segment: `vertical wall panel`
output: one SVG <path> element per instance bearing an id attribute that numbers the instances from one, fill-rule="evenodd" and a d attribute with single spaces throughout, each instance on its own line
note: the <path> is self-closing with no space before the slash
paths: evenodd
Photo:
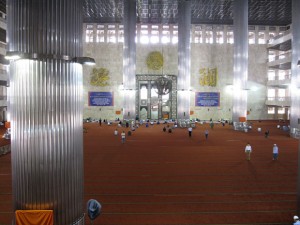
<path id="1" fill-rule="evenodd" d="M 135 87 L 136 89 L 136 44 L 135 40 L 136 34 L 136 0 L 128 0 L 124 2 L 124 17 L 123 21 L 124 23 L 124 34 L 123 57 L 123 82 L 124 90 L 123 119 L 134 119 L 136 115 L 135 108 L 136 92 Z"/>
<path id="2" fill-rule="evenodd" d="M 191 49 L 190 44 L 191 20 L 191 1 L 180 0 L 178 3 L 178 73 L 177 96 L 178 101 L 177 104 L 177 119 L 190 119 L 190 82 L 191 78 L 190 69 L 190 53 Z"/>
<path id="3" fill-rule="evenodd" d="M 38 209 L 54 209 L 55 225 L 70 224 L 83 224 L 83 149 L 82 126 L 82 65 L 68 60 L 82 55 L 82 33 L 81 0 L 54 0 L 50 1 L 44 0 L 9 0 L 8 5 L 8 51 L 16 51 L 25 53 L 25 59 L 12 61 L 10 65 L 10 100 L 9 108 L 12 131 L 11 140 L 14 209 Z M 33 60 L 32 55 L 38 56 Z"/>
<path id="4" fill-rule="evenodd" d="M 300 59 L 300 26 L 299 28 L 300 20 L 300 16 L 299 12 L 300 8 L 300 2 L 296 0 L 293 0 L 292 3 L 292 60 L 291 67 L 292 65 L 291 72 L 291 98 L 290 119 L 290 123 L 292 135 L 294 135 L 295 129 L 299 129 L 299 126 L 298 121 L 300 118 L 300 89 L 299 91 L 300 85 L 300 76 L 299 72 L 300 70 L 298 65 L 297 67 L 297 64 Z"/>
<path id="5" fill-rule="evenodd" d="M 248 0 L 234 0 L 233 10 L 234 28 L 234 65 L 233 72 L 234 70 L 233 79 L 233 85 L 234 91 L 233 100 L 232 119 L 234 122 L 238 122 L 240 117 L 246 117 L 247 113 L 247 90 L 248 68 Z"/>

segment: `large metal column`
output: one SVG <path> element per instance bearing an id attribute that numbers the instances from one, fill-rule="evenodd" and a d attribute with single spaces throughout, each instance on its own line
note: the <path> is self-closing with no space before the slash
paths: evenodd
<path id="1" fill-rule="evenodd" d="M 300 117 L 300 89 L 299 91 L 300 83 L 300 70 L 297 64 L 300 59 L 300 26 L 299 28 L 300 20 L 300 16 L 299 12 L 300 8 L 300 0 L 293 0 L 292 3 L 292 51 L 291 74 L 291 80 L 290 91 L 291 95 L 290 122 L 291 131 L 295 131 L 295 130 L 299 129 L 300 123 L 299 125 Z M 298 156 L 298 163 L 297 192 L 297 215 L 300 215 L 300 139 L 299 137 Z M 296 135 L 293 132 L 292 135 Z"/>
<path id="2" fill-rule="evenodd" d="M 300 85 L 300 75 L 299 70 L 300 72 L 299 66 L 298 68 L 297 63 L 300 59 L 300 29 L 299 25 L 300 21 L 300 15 L 298 10 L 300 9 L 300 2 L 296 0 L 293 0 L 292 3 L 292 52 L 291 75 L 291 84 L 290 89 L 291 97 L 290 120 L 290 124 L 291 130 L 294 133 L 295 129 L 299 129 L 299 126 L 298 121 L 300 118 L 300 93 L 299 89 Z M 291 134 L 294 135 L 293 133 Z"/>
<path id="3" fill-rule="evenodd" d="M 190 53 L 191 49 L 190 45 L 191 15 L 191 2 L 187 0 L 179 0 L 178 3 L 178 72 L 177 95 L 177 119 L 190 119 L 190 82 L 191 78 L 190 69 Z"/>
<path id="4" fill-rule="evenodd" d="M 71 59 L 82 55 L 82 18 L 81 14 L 82 8 L 81 0 L 10 0 L 6 2 L 8 8 L 7 15 L 8 53 L 17 52 L 21 54 L 22 59 L 11 61 L 10 68 L 10 88 L 9 107 L 11 126 L 11 147 L 13 191 L 13 202 L 14 210 L 39 210 L 50 209 L 54 210 L 54 221 L 55 225 L 74 224 L 84 224 L 83 209 L 83 146 L 82 123 L 82 65 L 72 61 Z"/>
<path id="5" fill-rule="evenodd" d="M 234 28 L 233 27 L 234 35 L 234 65 L 233 72 L 234 70 L 233 79 L 233 87 L 234 91 L 233 98 L 233 103 L 232 118 L 233 122 L 239 122 L 239 117 L 246 117 L 247 113 L 247 92 L 248 66 L 248 0 L 234 0 L 233 10 Z"/>
<path id="6" fill-rule="evenodd" d="M 136 45 L 135 41 L 136 33 L 136 0 L 129 0 L 124 2 L 124 20 L 123 18 L 124 28 L 123 63 L 123 82 L 124 90 L 123 119 L 134 119 L 136 115 L 136 89 L 135 91 L 136 85 Z"/>

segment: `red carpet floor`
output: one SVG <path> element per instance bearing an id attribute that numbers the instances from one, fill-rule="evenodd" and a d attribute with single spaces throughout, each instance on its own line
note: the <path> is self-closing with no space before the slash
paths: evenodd
<path id="1" fill-rule="evenodd" d="M 254 225 L 261 224 L 291 224 L 293 216 L 296 212 L 296 196 L 298 140 L 289 138 L 287 133 L 276 128 L 277 122 L 253 122 L 253 129 L 247 133 L 232 130 L 232 126 L 217 124 L 212 131 L 207 124 L 199 125 L 193 130 L 192 137 L 188 137 L 187 129 L 176 128 L 173 133 L 166 133 L 162 131 L 163 125 L 154 125 L 147 128 L 144 125 L 133 132 L 132 136 L 127 137 L 126 143 L 122 145 L 120 136 L 113 135 L 116 125 L 110 126 L 104 125 L 100 126 L 96 123 L 85 124 L 87 131 L 84 135 L 85 190 L 84 203 L 93 198 L 99 201 L 102 206 L 102 213 L 92 224 L 97 225 L 169 225 L 234 224 Z M 11 200 L 11 181 L 10 154 L 0 157 L 0 225 L 11 224 L 12 213 Z M 246 160 L 244 149 L 248 141 L 252 145 L 253 151 L 250 162 Z M 275 142 L 279 147 L 279 161 L 272 161 L 272 147 Z M 267 129 L 271 130 L 269 138 L 265 138 L 263 132 Z M 204 130 L 209 129 L 209 138 L 205 141 Z M 258 127 L 262 127 L 263 133 L 256 132 Z M 87 217 L 86 224 L 91 224 Z M 120 134 L 123 128 L 118 128 Z"/>

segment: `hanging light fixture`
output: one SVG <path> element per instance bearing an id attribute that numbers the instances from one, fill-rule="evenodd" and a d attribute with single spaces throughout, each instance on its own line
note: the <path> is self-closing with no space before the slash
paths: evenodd
<path id="1" fill-rule="evenodd" d="M 95 65 L 95 61 L 94 58 L 88 57 L 72 57 L 65 55 L 50 55 L 34 53 L 25 53 L 18 51 L 8 51 L 6 54 L 5 59 L 10 60 L 28 59 L 33 60 L 51 59 L 55 59 L 68 61 L 78 63 L 84 65 Z"/>
<path id="2" fill-rule="evenodd" d="M 172 86 L 172 81 L 165 76 L 161 76 L 163 77 L 160 77 L 154 81 L 154 84 L 156 88 L 156 93 L 159 95 L 164 95 L 168 94 L 171 90 Z"/>

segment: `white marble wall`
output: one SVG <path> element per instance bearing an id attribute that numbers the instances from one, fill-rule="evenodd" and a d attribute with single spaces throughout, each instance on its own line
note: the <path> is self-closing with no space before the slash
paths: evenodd
<path id="1" fill-rule="evenodd" d="M 248 75 L 248 89 L 249 87 L 248 96 L 248 109 L 249 115 L 247 116 L 247 120 L 270 119 L 267 113 L 268 108 L 265 104 L 267 97 L 267 86 L 266 88 L 268 70 L 267 61 L 267 56 L 266 45 L 249 45 L 249 52 Z"/>
<path id="2" fill-rule="evenodd" d="M 227 119 L 231 119 L 232 100 L 233 91 L 231 86 L 233 77 L 233 45 L 229 44 L 191 44 L 191 109 L 194 113 L 190 118 L 208 119 L 212 118 L 215 120 L 222 118 Z M 109 82 L 112 85 L 105 87 L 94 87 L 89 84 L 91 68 L 86 66 L 84 69 L 84 118 L 90 117 L 95 118 L 109 119 L 111 120 L 122 116 L 115 114 L 115 111 L 122 109 L 122 90 L 119 88 L 122 83 L 122 66 L 123 48 L 122 44 L 86 43 L 84 46 L 84 55 L 95 58 L 97 68 L 103 67 L 109 69 L 111 78 Z M 249 82 L 248 101 L 249 120 L 264 119 L 268 119 L 267 110 L 265 103 L 267 91 L 266 87 L 267 77 L 267 54 L 266 45 L 249 45 L 249 59 L 248 78 Z M 177 75 L 178 54 L 177 45 L 150 45 L 137 44 L 136 69 L 136 74 L 168 74 Z M 110 107 L 102 107 L 88 106 L 88 91 L 114 91 L 114 106 Z M 220 107 L 195 107 L 195 92 L 220 92 Z M 199 68 L 218 68 L 218 82 L 216 87 L 200 86 L 199 79 L 200 79 Z M 164 57 L 164 68 L 158 71 L 148 70 L 146 63 L 147 54 L 152 51 L 159 51 L 163 53 Z"/>
<path id="3" fill-rule="evenodd" d="M 221 44 L 193 44 L 191 52 L 191 88 L 193 92 L 191 96 L 191 111 L 194 111 L 194 115 L 192 115 L 192 118 L 198 118 L 201 120 L 208 120 L 211 118 L 215 120 L 223 118 L 224 119 L 231 119 L 232 99 L 232 93 L 230 89 L 231 88 L 233 72 L 233 46 L 229 44 L 219 45 Z M 195 92 L 220 92 L 220 107 L 195 107 Z M 217 68 L 218 72 L 218 81 L 216 87 L 201 86 L 199 82 L 200 78 L 199 69 L 202 68 L 208 68 L 210 69 Z"/>
<path id="4" fill-rule="evenodd" d="M 138 44 L 137 47 L 136 68 L 136 73 L 139 74 L 168 74 L 177 75 L 178 73 L 178 50 L 177 45 L 163 45 L 159 44 L 155 45 L 148 45 Z M 153 51 L 158 51 L 162 53 L 164 58 L 164 65 L 162 69 L 160 70 L 149 70 L 147 67 L 146 62 L 148 54 Z"/>
<path id="5" fill-rule="evenodd" d="M 103 43 L 85 43 L 83 50 L 85 56 L 93 57 L 96 62 L 96 68 L 105 68 L 109 70 L 110 80 L 107 82 L 111 85 L 103 87 L 90 86 L 91 72 L 94 67 L 84 66 L 83 73 L 83 93 L 84 103 L 83 114 L 83 118 L 87 118 L 90 117 L 96 119 L 107 119 L 111 120 L 117 118 L 121 118 L 122 115 L 117 115 L 116 112 L 122 110 L 123 100 L 123 92 L 121 89 L 122 85 L 123 71 L 123 44 Z M 88 92 L 92 91 L 101 92 L 114 92 L 114 106 L 99 107 L 97 106 L 88 106 Z"/>

